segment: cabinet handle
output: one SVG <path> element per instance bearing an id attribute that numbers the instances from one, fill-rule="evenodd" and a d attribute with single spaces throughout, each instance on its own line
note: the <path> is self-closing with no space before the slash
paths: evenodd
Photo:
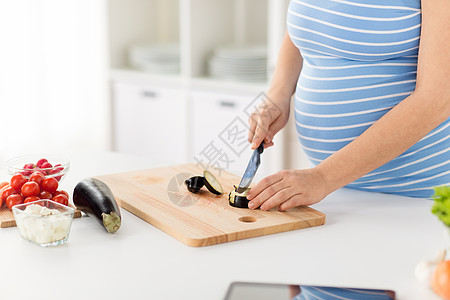
<path id="1" fill-rule="evenodd" d="M 236 103 L 231 101 L 225 100 L 223 100 L 219 102 L 219 105 L 223 107 L 225 107 L 234 108 L 236 105 Z"/>
<path id="2" fill-rule="evenodd" d="M 157 93 L 153 91 L 150 91 L 146 90 L 142 92 L 142 96 L 147 99 L 155 100 L 157 97 Z"/>

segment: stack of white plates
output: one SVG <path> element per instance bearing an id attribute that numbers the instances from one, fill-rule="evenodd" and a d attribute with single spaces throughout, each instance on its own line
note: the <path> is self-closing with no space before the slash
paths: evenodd
<path id="1" fill-rule="evenodd" d="M 148 44 L 146 45 L 135 45 L 129 48 L 129 62 L 132 68 L 146 72 L 153 73 L 174 74 L 180 72 L 180 47 L 176 44 Z"/>
<path id="2" fill-rule="evenodd" d="M 214 53 L 208 62 L 208 67 L 210 76 L 215 78 L 236 80 L 241 81 L 265 81 L 267 78 L 267 51 L 265 47 L 261 46 L 228 46 L 226 47 L 221 47 L 215 50 Z"/>

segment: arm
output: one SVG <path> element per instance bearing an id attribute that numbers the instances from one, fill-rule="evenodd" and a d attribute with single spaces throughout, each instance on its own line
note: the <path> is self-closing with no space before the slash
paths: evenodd
<path id="1" fill-rule="evenodd" d="M 279 55 L 273 78 L 267 93 L 268 97 L 270 101 L 265 101 L 264 106 L 262 107 L 249 118 L 249 133 L 248 140 L 251 144 L 252 149 L 257 148 L 264 139 L 266 148 L 274 144 L 272 140 L 275 134 L 285 126 L 289 117 L 290 100 L 295 91 L 297 82 L 302 66 L 302 58 L 299 51 L 292 42 L 286 32 L 280 48 Z"/>
<path id="2" fill-rule="evenodd" d="M 417 142 L 433 129 L 448 118 L 450 113 L 450 1 L 446 0 L 422 0 L 422 26 L 416 88 L 415 92 L 400 103 L 369 128 L 360 136 L 346 146 L 329 157 L 313 169 L 295 171 L 283 171 L 268 177 L 261 181 L 249 194 L 248 198 L 252 200 L 253 208 L 262 205 L 260 209 L 269 209 L 276 206 L 283 210 L 296 206 L 313 204 L 318 202 L 331 192 L 357 179 L 398 156 Z"/>

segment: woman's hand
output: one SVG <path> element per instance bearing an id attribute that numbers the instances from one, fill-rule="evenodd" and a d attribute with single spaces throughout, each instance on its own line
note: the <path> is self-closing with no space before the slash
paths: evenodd
<path id="1" fill-rule="evenodd" d="M 269 210 L 277 206 L 279 210 L 284 211 L 297 206 L 310 205 L 317 203 L 327 196 L 331 191 L 320 172 L 314 168 L 310 169 L 298 170 L 284 170 L 267 177 L 262 180 L 248 192 L 247 199 L 251 200 L 248 208 L 253 209 L 260 207 L 261 210 Z"/>
<path id="2" fill-rule="evenodd" d="M 259 107 L 249 118 L 249 129 L 248 140 L 251 145 L 251 149 L 256 149 L 264 140 L 264 148 L 267 148 L 273 145 L 273 139 L 276 133 L 277 133 L 287 124 L 289 116 L 290 106 L 290 98 L 275 102 L 270 99 L 265 99 L 263 103 Z"/>

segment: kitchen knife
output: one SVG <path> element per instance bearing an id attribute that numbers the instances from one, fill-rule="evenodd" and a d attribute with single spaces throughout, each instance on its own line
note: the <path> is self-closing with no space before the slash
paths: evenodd
<path id="1" fill-rule="evenodd" d="M 238 193 L 243 193 L 249 186 L 253 179 L 260 164 L 260 154 L 262 154 L 264 150 L 264 147 L 262 142 L 259 147 L 254 150 L 246 169 L 237 190 Z"/>

